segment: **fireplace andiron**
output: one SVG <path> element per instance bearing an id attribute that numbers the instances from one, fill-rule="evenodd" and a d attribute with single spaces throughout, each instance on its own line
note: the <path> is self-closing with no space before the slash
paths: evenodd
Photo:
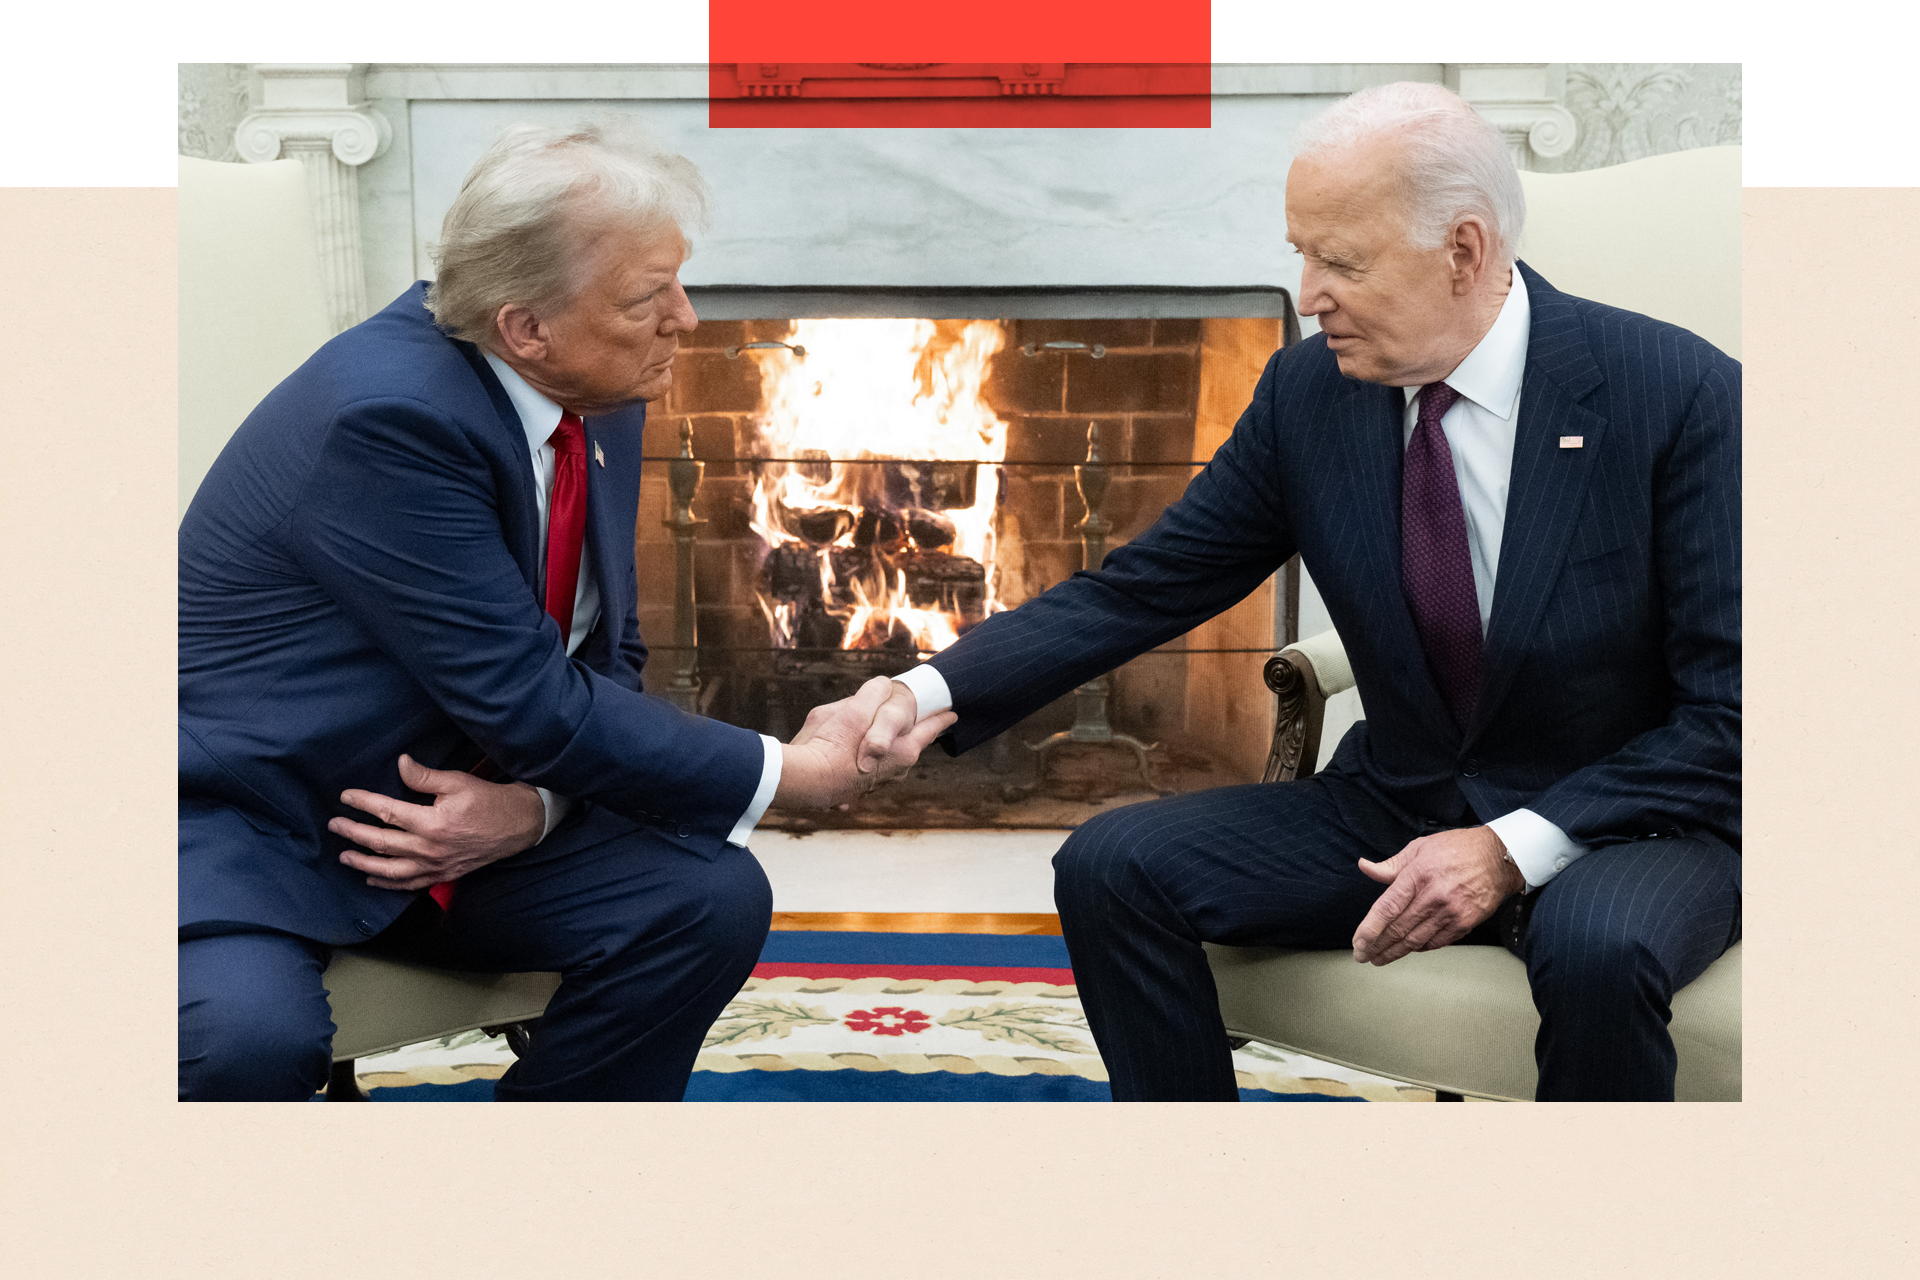
<path id="1" fill-rule="evenodd" d="M 703 476 L 704 464 L 693 459 L 691 419 L 684 419 L 680 431 L 681 453 L 669 463 L 669 484 L 672 497 L 671 515 L 661 523 L 672 532 L 675 560 L 674 629 L 674 652 L 664 696 L 683 711 L 696 713 L 700 685 L 695 675 L 697 659 L 697 622 L 694 582 L 694 543 L 697 529 L 707 521 L 694 517 L 690 508 Z"/>
<path id="2" fill-rule="evenodd" d="M 1144 744 L 1132 736 L 1114 732 L 1108 717 L 1109 678 L 1104 674 L 1075 689 L 1075 720 L 1071 727 L 1028 747 L 1037 754 L 1033 783 L 1007 789 L 1011 792 L 1027 793 L 1044 783 L 1048 755 L 1054 747 L 1066 742 L 1106 744 L 1133 750 L 1146 788 L 1159 791 L 1152 777 L 1148 754 L 1160 744 Z M 1076 483 L 1087 513 L 1077 526 L 1083 538 L 1083 569 L 1098 569 L 1105 557 L 1105 537 L 1112 527 L 1102 513 L 1111 473 L 1101 454 L 1097 423 L 1089 423 L 1087 461 L 1075 467 Z"/>

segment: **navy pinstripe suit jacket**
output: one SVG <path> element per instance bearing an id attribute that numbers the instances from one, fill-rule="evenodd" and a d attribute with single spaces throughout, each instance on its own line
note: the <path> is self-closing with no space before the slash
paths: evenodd
<path id="1" fill-rule="evenodd" d="M 1321 336 L 1274 354 L 1232 436 L 1154 527 L 1109 555 L 1099 572 L 1081 572 L 1016 610 L 990 618 L 931 661 L 951 688 L 959 721 L 943 745 L 965 751 L 1080 683 L 1186 631 L 1245 597 L 1297 551 L 1315 579 L 1351 661 L 1368 716 L 1345 736 L 1328 768 L 1360 776 L 1415 814 L 1449 822 L 1465 799 L 1485 819 L 1527 806 L 1585 844 L 1675 832 L 1709 834 L 1740 847 L 1740 364 L 1677 326 L 1559 293 L 1522 263 L 1533 312 L 1507 510 L 1475 719 L 1463 729 L 1453 722 L 1430 675 L 1399 583 L 1403 392 L 1343 377 Z M 1583 448 L 1559 448 L 1560 436 L 1583 436 Z"/>

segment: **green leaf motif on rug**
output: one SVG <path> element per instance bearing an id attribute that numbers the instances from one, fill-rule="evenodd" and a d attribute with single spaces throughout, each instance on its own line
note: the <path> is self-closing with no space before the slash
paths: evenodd
<path id="1" fill-rule="evenodd" d="M 769 999 L 736 999 L 728 1005 L 704 1039 L 702 1048 L 711 1049 L 789 1035 L 797 1027 L 836 1024 L 838 1020 L 828 1016 L 819 1008 L 786 1001 Z"/>
<path id="2" fill-rule="evenodd" d="M 984 1038 L 1071 1054 L 1093 1054 L 1095 1050 L 1072 1033 L 1086 1030 L 1085 1018 L 1072 1010 L 1040 1004 L 1014 1004 L 996 1003 L 984 1009 L 978 1006 L 949 1011 L 938 1018 L 940 1025 L 976 1032 Z"/>

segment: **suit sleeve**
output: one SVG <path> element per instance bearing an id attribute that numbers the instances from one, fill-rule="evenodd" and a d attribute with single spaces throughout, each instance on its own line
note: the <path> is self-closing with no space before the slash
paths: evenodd
<path id="1" fill-rule="evenodd" d="M 1098 572 L 1081 571 L 1014 610 L 988 618 L 931 661 L 951 691 L 958 722 L 941 743 L 950 752 L 964 751 L 989 739 L 1076 686 L 1190 629 L 1246 597 L 1282 565 L 1295 551 L 1278 482 L 1274 387 L 1284 353 L 1276 353 L 1267 365 L 1251 403 L 1229 437 L 1178 500 L 1142 536 L 1110 552 Z"/>
<path id="2" fill-rule="evenodd" d="M 683 713 L 669 703 L 625 688 L 566 657 L 557 625 L 540 608 L 502 538 L 492 470 L 484 454 L 457 424 L 416 400 L 386 399 L 352 404 L 332 423 L 311 476 L 283 529 L 288 552 L 391 659 L 403 666 L 437 704 L 512 777 L 573 797 L 590 800 L 638 822 L 681 827 L 717 848 L 752 799 L 762 774 L 763 748 L 752 732 Z M 638 642 L 622 633 L 622 649 Z"/>
<path id="3" fill-rule="evenodd" d="M 1671 710 L 1664 724 L 1638 735 L 1604 759 L 1561 780 L 1526 806 L 1579 841 L 1706 830 L 1739 848 L 1741 784 L 1741 600 L 1740 366 L 1721 356 L 1708 367 L 1668 455 L 1658 463 L 1653 486 L 1653 551 L 1664 616 L 1664 655 L 1671 686 Z"/>

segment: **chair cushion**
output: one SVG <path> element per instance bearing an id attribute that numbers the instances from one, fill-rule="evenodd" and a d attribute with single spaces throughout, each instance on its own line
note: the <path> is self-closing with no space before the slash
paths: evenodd
<path id="1" fill-rule="evenodd" d="M 1457 946 L 1415 954 L 1380 968 L 1356 965 L 1347 951 L 1313 952 L 1207 946 L 1228 1033 L 1417 1085 L 1488 1098 L 1531 1099 L 1537 1081 L 1532 1048 L 1538 1024 L 1522 963 L 1501 947 Z M 1741 1095 L 1740 948 L 1738 944 L 1674 999 L 1671 1029 L 1679 1055 L 1676 1095 L 1679 1100 L 1738 1100 Z"/>
<path id="2" fill-rule="evenodd" d="M 1742 151 L 1738 145 L 1690 149 L 1570 174 L 1519 173 L 1528 210 L 1519 256 L 1559 290 L 1680 325 L 1738 359 L 1741 352 Z"/>
<path id="3" fill-rule="evenodd" d="M 481 974 L 430 968 L 348 949 L 338 949 L 323 977 L 337 1030 L 333 1042 L 333 1059 L 342 1061 L 483 1027 L 539 1018 L 560 981 L 558 973 Z"/>
<path id="4" fill-rule="evenodd" d="M 178 423 L 179 505 L 181 514 L 227 440 L 258 402 L 332 335 L 304 164 L 295 158 L 260 164 L 234 164 L 180 157 L 178 193 L 179 338 L 178 343 L 179 410 Z"/>
<path id="5" fill-rule="evenodd" d="M 1312 667 L 1323 697 L 1330 698 L 1355 686 L 1355 680 L 1341 640 L 1336 630 L 1328 630 L 1286 646 L 1303 654 Z"/>

